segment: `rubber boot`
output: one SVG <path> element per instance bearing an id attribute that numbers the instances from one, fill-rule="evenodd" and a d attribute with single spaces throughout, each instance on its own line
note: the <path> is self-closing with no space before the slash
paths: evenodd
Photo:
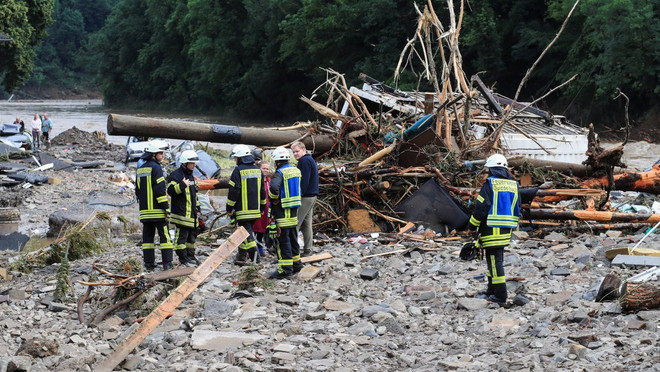
<path id="1" fill-rule="evenodd" d="M 163 267 L 164 270 L 168 270 L 173 268 L 172 264 L 173 258 L 173 249 L 161 249 L 161 252 Z"/>
<path id="2" fill-rule="evenodd" d="M 155 254 L 154 249 L 144 249 L 143 252 L 144 267 L 146 271 L 153 271 L 155 268 Z"/>
<path id="3" fill-rule="evenodd" d="M 260 262 L 260 259 L 257 248 L 255 247 L 254 247 L 247 250 L 248 255 L 248 259 L 251 265 L 252 264 L 256 264 Z"/>
<path id="4" fill-rule="evenodd" d="M 190 248 L 190 247 L 186 249 L 187 253 L 188 260 L 189 264 L 192 264 L 196 266 L 200 264 L 200 261 L 196 258 L 195 253 L 195 249 L 194 247 Z"/>
<path id="5" fill-rule="evenodd" d="M 293 273 L 297 273 L 301 271 L 304 266 L 304 265 L 301 261 L 297 261 L 293 263 Z"/>
<path id="6" fill-rule="evenodd" d="M 177 249 L 175 251 L 178 257 L 180 264 L 183 266 L 189 263 L 190 262 L 186 249 Z"/>
<path id="7" fill-rule="evenodd" d="M 237 251 L 236 257 L 233 264 L 241 266 L 248 265 L 249 265 L 249 262 L 247 262 L 247 258 L 248 254 L 246 250 L 239 248 Z"/>

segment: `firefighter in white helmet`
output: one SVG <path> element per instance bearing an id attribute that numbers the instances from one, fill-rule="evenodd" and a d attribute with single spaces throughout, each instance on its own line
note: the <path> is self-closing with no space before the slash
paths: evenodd
<path id="1" fill-rule="evenodd" d="M 242 265 L 252 263 L 256 263 L 258 259 L 257 249 L 257 245 L 252 228 L 254 221 L 259 219 L 266 205 L 266 194 L 261 171 L 255 164 L 255 160 L 248 146 L 244 145 L 236 145 L 233 149 L 231 155 L 235 160 L 237 165 L 232 172 L 229 182 L 229 186 L 226 209 L 227 215 L 234 219 L 238 225 L 244 227 L 249 234 L 248 238 L 240 244 L 234 263 L 238 265 Z"/>
<path id="2" fill-rule="evenodd" d="M 200 264 L 195 255 L 195 246 L 198 224 L 198 213 L 200 205 L 197 196 L 197 190 L 193 173 L 196 165 L 199 161 L 198 154 L 193 150 L 184 150 L 179 157 L 180 167 L 167 177 L 167 191 L 171 198 L 171 209 L 170 222 L 174 224 L 176 228 L 174 243 L 174 251 L 177 255 L 182 265 L 191 264 Z"/>
<path id="3" fill-rule="evenodd" d="M 278 269 L 270 276 L 274 278 L 284 278 L 300 271 L 303 266 L 300 255 L 300 249 L 297 239 L 297 213 L 301 203 L 301 173 L 299 169 L 289 163 L 291 156 L 289 150 L 283 147 L 278 147 L 272 152 L 272 157 L 276 165 L 276 170 L 271 181 L 269 192 L 269 196 L 271 203 L 272 218 L 274 218 L 277 226 L 279 243 L 277 250 L 278 260 Z"/>
<path id="4" fill-rule="evenodd" d="M 143 224 L 142 248 L 145 268 L 149 271 L 155 270 L 155 233 L 159 234 L 163 268 L 167 270 L 172 268 L 173 248 L 168 228 L 169 209 L 166 188 L 166 183 L 160 163 L 164 158 L 164 153 L 167 149 L 157 142 L 153 141 L 148 144 L 142 157 L 145 162 L 137 169 L 136 188 L 136 195 L 138 199 L 140 212 L 140 220 Z"/>
<path id="5" fill-rule="evenodd" d="M 478 296 L 500 304 L 505 304 L 507 297 L 506 278 L 503 265 L 503 257 L 504 249 L 510 242 L 512 230 L 517 227 L 520 214 L 520 201 L 518 185 L 507 169 L 507 160 L 502 154 L 494 154 L 487 159 L 485 165 L 488 169 L 489 177 L 483 185 L 477 198 L 475 208 L 468 225 L 471 230 L 478 230 L 480 235 L 479 244 L 484 248 L 487 265 L 488 288 Z"/>

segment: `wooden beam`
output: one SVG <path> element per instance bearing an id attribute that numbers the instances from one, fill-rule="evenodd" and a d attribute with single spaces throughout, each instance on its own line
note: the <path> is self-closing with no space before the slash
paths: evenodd
<path id="1" fill-rule="evenodd" d="M 224 244 L 213 252 L 195 271 L 155 309 L 146 318 L 133 332 L 120 343 L 110 355 L 92 370 L 99 372 L 110 372 L 125 359 L 128 354 L 136 348 L 151 332 L 157 328 L 164 319 L 175 310 L 177 306 L 181 304 L 220 264 L 226 260 L 229 256 L 249 235 L 243 227 L 239 227 L 227 240 Z"/>
<path id="2" fill-rule="evenodd" d="M 302 263 L 311 263 L 333 258 L 332 254 L 326 253 L 320 253 L 322 254 L 311 255 L 313 256 L 302 257 L 301 260 Z"/>

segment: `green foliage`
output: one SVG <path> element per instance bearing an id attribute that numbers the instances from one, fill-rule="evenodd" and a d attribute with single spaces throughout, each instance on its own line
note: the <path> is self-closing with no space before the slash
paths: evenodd
<path id="1" fill-rule="evenodd" d="M 60 302 L 65 302 L 67 298 L 67 293 L 69 292 L 71 285 L 69 277 L 70 273 L 70 264 L 67 258 L 65 257 L 58 268 L 56 278 L 57 283 L 56 288 L 54 293 L 54 297 L 55 301 Z"/>
<path id="2" fill-rule="evenodd" d="M 568 58 L 559 70 L 558 77 L 563 80 L 575 73 L 579 74 L 578 80 L 569 90 L 570 94 L 594 95 L 609 101 L 618 87 L 631 98 L 634 104 L 637 100 L 657 102 L 657 97 L 660 92 L 660 21 L 658 15 L 659 1 L 635 0 L 619 0 L 606 2 L 595 0 L 586 0 L 581 2 L 576 10 L 579 29 L 575 30 L 573 41 L 568 47 Z M 558 19 L 568 6 L 566 1 L 557 1 L 550 9 L 550 15 Z"/>
<path id="3" fill-rule="evenodd" d="M 51 244 L 51 248 L 44 258 L 45 265 L 62 262 L 66 256 L 69 261 L 73 261 L 103 252 L 103 248 L 97 239 L 97 232 L 91 229 L 87 230 L 77 231 L 77 226 L 70 229 L 66 234 L 66 238 L 63 242 Z"/>
<path id="4" fill-rule="evenodd" d="M 51 14 L 55 0 L 5 0 L 0 3 L 0 33 L 12 38 L 12 41 L 0 42 L 0 86 L 8 92 L 12 92 L 26 81 L 32 72 L 35 53 L 34 48 L 44 37 L 46 27 L 52 22 Z"/>

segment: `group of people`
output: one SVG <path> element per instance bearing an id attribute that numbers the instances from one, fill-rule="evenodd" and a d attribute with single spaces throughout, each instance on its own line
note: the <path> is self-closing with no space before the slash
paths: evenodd
<path id="1" fill-rule="evenodd" d="M 51 139 L 50 141 L 50 136 L 52 129 L 52 122 L 49 117 L 48 113 L 44 113 L 43 116 L 39 116 L 39 114 L 35 113 L 31 123 L 32 145 L 33 149 L 39 149 L 42 141 L 48 147 L 50 147 Z M 23 133 L 25 130 L 25 125 L 24 121 L 17 117 L 13 124 L 20 125 L 20 133 Z"/>
<path id="2" fill-rule="evenodd" d="M 270 163 L 255 159 L 255 155 L 246 145 L 238 145 L 231 151 L 237 165 L 230 177 L 226 211 L 229 216 L 248 231 L 249 237 L 242 242 L 234 262 L 239 265 L 256 263 L 260 256 L 259 247 L 272 245 L 278 257 L 278 269 L 270 275 L 274 278 L 284 278 L 300 271 L 303 267 L 301 257 L 312 253 L 312 219 L 314 202 L 318 194 L 318 171 L 315 160 L 308 154 L 304 143 L 296 141 L 291 146 L 291 152 L 282 146 L 273 150 L 272 156 L 276 169 L 270 177 Z M 302 253 L 298 242 L 298 230 L 302 230 L 304 243 Z M 298 163 L 295 168 L 290 162 L 292 152 Z"/>
<path id="3" fill-rule="evenodd" d="M 291 147 L 293 155 L 298 161 L 298 168 L 290 164 L 291 152 L 282 146 L 272 151 L 272 158 L 276 167 L 274 174 L 270 177 L 270 162 L 258 161 L 247 145 L 236 145 L 231 154 L 237 164 L 230 176 L 226 210 L 227 214 L 237 225 L 245 228 L 250 235 L 241 244 L 234 262 L 238 264 L 256 263 L 260 256 L 257 240 L 261 246 L 268 245 L 267 239 L 271 241 L 278 258 L 278 268 L 271 276 L 278 278 L 288 277 L 302 269 L 301 252 L 298 242 L 298 230 L 302 228 L 304 244 L 303 253 L 310 254 L 312 247 L 312 222 L 313 206 L 318 193 L 318 170 L 314 159 L 308 154 L 303 142 L 294 142 Z M 147 270 L 155 270 L 155 234 L 159 235 L 163 269 L 171 269 L 175 252 L 181 264 L 200 264 L 195 255 L 195 244 L 198 226 L 199 205 L 193 172 L 199 159 L 194 150 L 183 151 L 179 159 L 180 167 L 165 178 L 161 165 L 166 149 L 157 141 L 151 141 L 147 147 L 137 170 L 136 189 L 143 229 L 142 246 L 144 265 Z M 174 241 L 170 237 L 168 226 L 169 221 L 176 226 Z M 168 194 L 171 200 L 171 211 L 168 199 Z"/>
<path id="4" fill-rule="evenodd" d="M 195 243 L 197 235 L 199 206 L 193 171 L 199 160 L 197 153 L 192 150 L 183 151 L 179 158 L 180 167 L 165 178 L 164 173 L 160 164 L 164 158 L 167 147 L 156 141 L 151 141 L 148 145 L 142 158 L 143 162 L 137 170 L 136 183 L 136 195 L 139 203 L 140 219 L 143 225 L 142 248 L 145 269 L 151 271 L 155 269 L 155 234 L 159 234 L 162 263 L 164 271 L 173 268 L 173 257 L 175 251 L 182 265 L 200 264 L 195 255 Z M 175 225 L 175 237 L 173 242 L 169 232 L 169 222 Z M 168 200 L 168 194 L 171 199 L 171 209 Z"/>
<path id="5" fill-rule="evenodd" d="M 230 177 L 226 208 L 226 213 L 237 225 L 245 228 L 249 235 L 240 245 L 234 263 L 239 265 L 256 263 L 262 253 L 258 248 L 272 241 L 278 260 L 277 270 L 271 274 L 271 278 L 286 278 L 300 271 L 303 267 L 301 256 L 312 251 L 312 219 L 314 204 L 318 194 L 318 169 L 315 161 L 307 152 L 303 142 L 293 142 L 291 151 L 281 146 L 273 150 L 272 157 L 276 168 L 271 178 L 269 162 L 260 160 L 246 145 L 236 145 L 231 154 L 237 164 Z M 199 159 L 195 151 L 186 149 L 180 156 L 180 167 L 165 179 L 160 163 L 163 159 L 165 149 L 153 140 L 145 151 L 144 162 L 137 170 L 137 193 L 140 209 L 140 219 L 144 226 L 142 246 L 145 268 L 152 271 L 155 267 L 154 238 L 158 232 L 164 270 L 172 268 L 173 252 L 177 254 L 181 264 L 200 263 L 195 257 L 195 246 L 199 208 L 193 171 Z M 520 214 L 520 202 L 518 185 L 508 170 L 508 164 L 504 155 L 494 154 L 487 159 L 485 165 L 489 175 L 481 189 L 468 225 L 469 229 L 477 232 L 479 245 L 485 252 L 488 282 L 486 290 L 478 296 L 502 305 L 507 299 L 506 277 L 504 271 L 504 248 L 509 245 L 513 229 L 517 227 Z M 176 226 L 175 240 L 171 241 L 168 228 L 168 220 Z M 302 251 L 298 242 L 298 230 L 303 232 L 304 245 Z M 297 168 L 290 163 L 291 153 L 297 161 Z M 168 194 L 171 198 L 171 213 L 169 208 Z"/>

